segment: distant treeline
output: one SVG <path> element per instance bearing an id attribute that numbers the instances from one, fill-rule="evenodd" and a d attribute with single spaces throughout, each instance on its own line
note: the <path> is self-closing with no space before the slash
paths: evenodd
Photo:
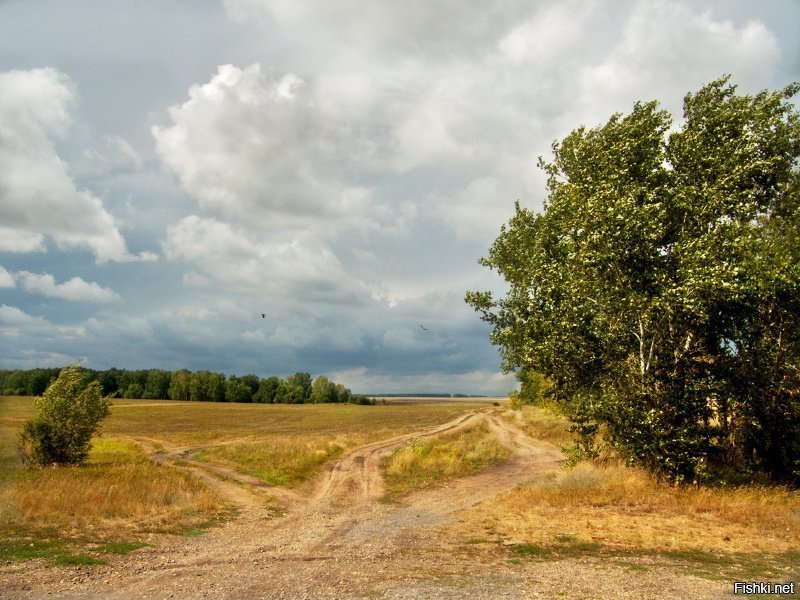
<path id="1" fill-rule="evenodd" d="M 299 372 L 284 378 L 274 376 L 263 378 L 250 374 L 241 376 L 229 375 L 203 370 L 194 372 L 184 369 L 172 372 L 159 369 L 129 370 L 112 368 L 102 371 L 84 369 L 91 381 L 99 381 L 103 396 L 115 398 L 144 399 L 164 399 L 190 401 L 278 403 L 339 403 L 372 404 L 371 399 L 353 393 L 343 385 L 330 381 L 324 374 L 312 379 L 309 373 Z M 0 370 L 0 391 L 5 395 L 19 395 L 40 396 L 62 370 L 58 368 L 39 368 L 28 370 Z"/>
<path id="2" fill-rule="evenodd" d="M 470 395 L 458 393 L 454 394 L 421 393 L 381 393 L 377 394 L 369 394 L 370 397 L 401 398 L 486 398 L 486 395 Z"/>

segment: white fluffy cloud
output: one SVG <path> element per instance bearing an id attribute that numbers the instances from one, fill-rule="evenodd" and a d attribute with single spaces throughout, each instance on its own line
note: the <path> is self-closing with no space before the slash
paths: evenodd
<path id="1" fill-rule="evenodd" d="M 69 111 L 76 98 L 75 88 L 67 76 L 51 68 L 27 70 L 0 72 L 0 162 L 0 209 L 3 215 L 1 250 L 19 252 L 44 250 L 44 235 L 50 235 L 61 249 L 86 248 L 92 251 L 99 263 L 110 261 L 153 260 L 151 253 L 134 256 L 128 252 L 124 238 L 100 199 L 88 191 L 78 189 L 68 173 L 68 169 L 55 150 L 54 138 L 64 133 L 69 123 Z"/>
<path id="2" fill-rule="evenodd" d="M 0 288 L 13 288 L 16 284 L 13 277 L 4 267 L 0 266 Z"/>
<path id="3" fill-rule="evenodd" d="M 404 177 L 421 179 L 434 168 L 438 176 L 427 191 L 409 200 L 433 215 L 460 237 L 471 231 L 488 240 L 506 218 L 515 198 L 538 208 L 545 194 L 536 166 L 536 156 L 548 154 L 550 143 L 583 123 L 594 127 L 615 112 L 629 111 L 636 100 L 661 99 L 679 118 L 682 95 L 730 71 L 745 88 L 760 85 L 779 58 L 778 42 L 762 23 L 753 20 L 736 23 L 691 3 L 656 0 L 570 0 L 560 3 L 504 1 L 491 3 L 421 3 L 411 0 L 387 4 L 296 2 L 288 0 L 225 0 L 230 15 L 240 20 L 266 15 L 271 26 L 277 23 L 298 54 L 321 64 L 322 73 L 305 75 L 290 117 L 314 138 L 326 122 L 325 138 L 358 161 L 338 161 L 338 173 L 350 174 L 349 187 L 368 180 L 371 193 L 364 196 L 362 213 L 388 215 L 379 225 L 385 227 L 398 218 L 399 207 L 377 207 L 384 201 L 385 189 Z M 239 199 L 245 181 L 275 181 L 265 156 L 244 160 L 244 173 L 227 168 L 222 192 Z M 330 160 L 306 153 L 308 163 L 293 158 L 295 142 L 279 135 L 299 174 L 329 172 Z M 213 129 L 223 122 L 227 131 L 239 132 L 241 119 L 233 106 L 224 118 L 221 99 L 213 117 L 202 121 Z M 284 168 L 280 181 L 297 182 L 307 198 L 318 197 L 316 188 Z M 251 128 L 281 132 L 276 123 L 250 118 Z M 224 97 L 216 83 L 222 72 L 203 88 L 205 96 Z M 337 175 L 331 175 L 325 186 L 338 194 Z M 210 194 L 215 185 L 198 186 L 197 194 Z M 206 147 L 219 155 L 224 144 L 212 143 Z M 175 134 L 187 135 L 176 126 Z"/>
<path id="4" fill-rule="evenodd" d="M 230 65 L 221 66 L 208 83 L 194 86 L 189 90 L 189 101 L 169 109 L 173 125 L 152 130 L 160 157 L 178 176 L 185 190 L 198 200 L 202 208 L 274 229 L 305 229 L 312 223 L 323 219 L 329 222 L 352 218 L 362 208 L 367 192 L 363 187 L 348 185 L 338 177 L 338 164 L 346 154 L 348 135 L 344 124 L 326 118 L 315 105 L 314 95 L 305 82 L 291 72 L 277 79 L 263 74 L 259 64 L 243 69 Z"/>
<path id="5" fill-rule="evenodd" d="M 271 292 L 277 296 L 270 301 L 295 302 L 300 298 L 304 302 L 357 302 L 359 283 L 345 273 L 339 261 L 329 248 L 312 236 L 297 237 L 283 241 L 263 240 L 246 230 L 218 220 L 191 215 L 168 228 L 163 247 L 167 259 L 183 261 L 198 271 L 186 275 L 185 283 L 192 286 L 207 284 L 207 276 L 229 287 L 233 286 L 241 292 Z"/>
<path id="6" fill-rule="evenodd" d="M 45 250 L 43 235 L 34 231 L 22 230 L 10 227 L 0 226 L 0 251 L 20 253 L 29 252 L 40 252 Z"/>
<path id="7" fill-rule="evenodd" d="M 445 2 L 421 2 L 417 0 L 396 0 L 392 2 L 331 2 L 324 0 L 310 0 L 302 2 L 291 0 L 225 0 L 225 6 L 232 17 L 239 20 L 266 15 L 287 30 L 305 30 L 307 37 L 317 40 L 321 56 L 333 45 L 348 45 L 363 52 L 387 54 L 404 57 L 410 54 L 433 55 L 447 55 L 457 52 L 478 56 L 531 5 L 530 0 L 506 0 L 488 3 L 483 0 L 449 0 Z"/>
<path id="8" fill-rule="evenodd" d="M 749 21 L 739 25 L 728 19 L 718 17 L 710 9 L 698 13 L 691 4 L 644 0 L 633 4 L 615 45 L 600 61 L 587 62 L 580 71 L 577 83 L 575 109 L 564 114 L 561 120 L 572 119 L 592 126 L 606 119 L 613 112 L 628 111 L 634 100 L 660 99 L 673 113 L 676 118 L 680 118 L 683 94 L 675 94 L 676 90 L 693 91 L 728 72 L 734 74 L 734 82 L 749 90 L 759 90 L 778 63 L 780 52 L 777 41 L 771 32 L 760 21 Z"/>
<path id="9" fill-rule="evenodd" d="M 54 277 L 49 274 L 37 274 L 25 271 L 17 272 L 16 277 L 22 288 L 29 292 L 72 301 L 111 302 L 121 299 L 119 295 L 109 288 L 105 288 L 94 282 L 87 282 L 79 277 L 74 277 L 61 284 L 56 283 Z"/>

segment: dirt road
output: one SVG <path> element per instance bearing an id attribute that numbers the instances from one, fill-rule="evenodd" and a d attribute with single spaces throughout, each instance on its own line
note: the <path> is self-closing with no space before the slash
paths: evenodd
<path id="1" fill-rule="evenodd" d="M 665 577 L 655 572 L 643 574 L 633 588 L 625 583 L 625 574 L 598 562 L 514 564 L 502 550 L 491 556 L 470 557 L 436 526 L 455 520 L 459 511 L 486 500 L 557 466 L 563 457 L 553 445 L 531 439 L 489 410 L 471 412 L 440 426 L 361 447 L 331 464 L 310 490 L 302 494 L 272 487 L 221 465 L 192 460 L 190 449 L 171 446 L 159 440 L 137 439 L 155 461 L 180 464 L 226 495 L 239 511 L 235 518 L 199 537 L 160 536 L 153 545 L 113 559 L 108 565 L 88 567 L 49 567 L 39 562 L 10 564 L 0 568 L 6 590 L 0 590 L 0 597 L 7 598 L 375 598 L 546 598 L 566 593 L 570 597 L 599 598 L 659 598 Z M 380 467 L 381 459 L 406 442 L 469 426 L 483 420 L 511 452 L 511 460 L 478 474 L 410 495 L 400 504 L 381 502 L 385 490 Z M 719 590 L 697 589 L 698 597 L 719 597 Z M 597 577 L 605 582 L 599 589 Z"/>

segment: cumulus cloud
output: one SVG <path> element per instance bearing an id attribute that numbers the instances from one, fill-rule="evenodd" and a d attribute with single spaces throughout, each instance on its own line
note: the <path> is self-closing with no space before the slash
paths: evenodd
<path id="1" fill-rule="evenodd" d="M 31 252 L 42 252 L 46 250 L 44 243 L 44 237 L 41 233 L 0 226 L 0 251 L 20 253 Z"/>
<path id="2" fill-rule="evenodd" d="M 359 302 L 359 283 L 345 273 L 338 259 L 328 247 L 312 236 L 298 237 L 281 241 L 262 239 L 247 230 L 213 218 L 203 218 L 192 214 L 167 229 L 167 237 L 162 246 L 167 259 L 185 262 L 201 273 L 194 272 L 186 275 L 185 283 L 193 286 L 206 284 L 206 276 L 245 292 L 279 292 L 282 299 L 301 299 L 308 302 Z"/>
<path id="3" fill-rule="evenodd" d="M 37 274 L 21 270 L 16 276 L 22 288 L 29 292 L 62 299 L 73 301 L 111 302 L 119 300 L 120 296 L 109 288 L 105 288 L 94 282 L 87 282 L 79 277 L 74 277 L 63 283 L 57 284 L 53 276 L 49 274 Z"/>
<path id="4" fill-rule="evenodd" d="M 504 31 L 511 26 L 530 4 L 528 0 L 506 0 L 489 4 L 481 0 L 467 0 L 440 2 L 420 2 L 416 0 L 396 0 L 392 2 L 329 2 L 325 0 L 298 2 L 291 0 L 225 0 L 225 6 L 230 16 L 241 21 L 252 17 L 267 16 L 286 29 L 306 31 L 308 37 L 319 40 L 320 49 L 329 49 L 332 45 L 349 46 L 364 52 L 406 56 L 410 54 L 447 56 L 455 52 L 472 56 L 479 55 Z"/>
<path id="5" fill-rule="evenodd" d="M 271 27 L 278 25 L 298 54 L 311 60 L 323 49 L 327 60 L 301 78 L 294 74 L 266 75 L 257 64 L 246 68 L 224 65 L 207 83 L 191 87 L 188 101 L 171 109 L 172 126 L 152 129 L 160 156 L 204 210 L 258 224 L 269 231 L 314 228 L 318 236 L 335 237 L 345 224 L 384 233 L 415 224 L 404 219 L 409 210 L 437 218 L 450 233 L 489 242 L 509 215 L 515 199 L 534 207 L 541 206 L 545 191 L 535 158 L 548 154 L 550 142 L 583 123 L 593 127 L 615 112 L 629 110 L 635 100 L 657 98 L 678 111 L 683 94 L 729 71 L 747 81 L 770 69 L 779 55 L 775 39 L 759 21 L 736 24 L 689 4 L 645 0 L 624 2 L 573 0 L 557 4 L 508 1 L 485 5 L 422 4 L 411 0 L 379 5 L 278 0 L 226 0 L 228 13 L 239 21 L 265 15 Z M 398 198 L 394 190 L 408 190 L 406 198 Z"/>
<path id="6" fill-rule="evenodd" d="M 0 288 L 12 288 L 16 286 L 16 284 L 13 277 L 4 267 L 0 266 Z"/>
<path id="7" fill-rule="evenodd" d="M 615 44 L 600 61 L 585 64 L 578 74 L 575 107 L 563 116 L 593 125 L 607 118 L 613 112 L 628 111 L 635 100 L 659 99 L 679 118 L 683 93 L 676 94 L 676 90 L 692 91 L 726 73 L 734 73 L 734 82 L 751 89 L 759 89 L 779 60 L 780 52 L 776 38 L 761 22 L 751 20 L 739 25 L 729 19 L 719 18 L 710 9 L 698 13 L 691 4 L 665 2 L 657 0 L 634 2 Z"/>
<path id="8" fill-rule="evenodd" d="M 163 162 L 177 174 L 185 190 L 198 201 L 203 208 L 275 229 L 305 229 L 313 221 L 346 219 L 358 214 L 368 192 L 361 186 L 351 186 L 339 179 L 337 165 L 346 152 L 347 132 L 341 123 L 325 118 L 316 107 L 313 93 L 302 79 L 291 73 L 275 78 L 262 74 L 259 64 L 243 69 L 230 65 L 222 65 L 207 84 L 191 86 L 189 100 L 170 109 L 173 126 L 152 128 L 157 150 Z"/>
<path id="9" fill-rule="evenodd" d="M 0 336 L 3 336 L 16 339 L 24 337 L 29 345 L 35 338 L 46 339 L 53 329 L 51 324 L 44 317 L 30 315 L 18 307 L 2 304 L 0 308 Z M 6 345 L 0 344 L 0 358 L 5 359 L 6 354 L 18 355 L 23 349 L 19 347 L 5 347 Z"/>
<path id="10" fill-rule="evenodd" d="M 76 89 L 67 76 L 52 68 L 0 72 L 0 139 L 0 207 L 3 217 L 1 250 L 20 252 L 44 250 L 44 235 L 50 235 L 61 249 L 85 248 L 93 252 L 98 263 L 112 261 L 153 260 L 155 256 L 146 252 L 136 257 L 127 250 L 125 240 L 101 200 L 88 191 L 78 189 L 68 173 L 67 166 L 55 151 L 54 138 L 63 134 L 69 123 L 69 111 L 76 99 Z"/>

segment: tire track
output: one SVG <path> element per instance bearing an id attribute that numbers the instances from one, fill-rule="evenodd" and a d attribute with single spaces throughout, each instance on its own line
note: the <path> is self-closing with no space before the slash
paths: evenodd
<path id="1" fill-rule="evenodd" d="M 116 560 L 117 564 L 92 568 L 94 575 L 68 589 L 52 575 L 51 567 L 32 565 L 17 573 L 29 589 L 17 597 L 33 598 L 56 597 L 83 599 L 102 597 L 114 600 L 134 597 L 197 598 L 206 595 L 223 598 L 280 597 L 364 597 L 351 585 L 354 572 L 358 574 L 360 588 L 368 594 L 392 580 L 400 585 L 428 560 L 438 560 L 433 549 L 444 542 L 435 528 L 452 519 L 461 510 L 506 491 L 555 466 L 563 457 L 551 444 L 529 439 L 522 431 L 498 417 L 493 409 L 471 411 L 439 426 L 362 446 L 331 463 L 304 495 L 270 486 L 221 464 L 196 461 L 192 457 L 199 447 L 183 447 L 150 438 L 134 438 L 155 462 L 184 468 L 207 482 L 239 507 L 236 517 L 196 538 L 165 536 L 158 543 Z M 465 428 L 485 421 L 501 443 L 511 451 L 510 460 L 472 476 L 449 481 L 402 498 L 402 504 L 379 502 L 385 492 L 381 463 L 386 456 L 407 442 Z M 266 495 L 279 498 L 286 512 L 280 516 L 266 508 Z"/>
<path id="2" fill-rule="evenodd" d="M 351 491 L 354 486 L 359 491 L 355 494 L 363 502 L 380 499 L 385 493 L 385 486 L 380 468 L 382 459 L 399 447 L 412 440 L 429 437 L 465 428 L 483 418 L 483 412 L 471 412 L 443 424 L 424 431 L 413 432 L 363 446 L 349 453 L 332 464 L 326 471 L 311 493 L 311 502 L 316 503 L 325 501 L 341 493 Z"/>

